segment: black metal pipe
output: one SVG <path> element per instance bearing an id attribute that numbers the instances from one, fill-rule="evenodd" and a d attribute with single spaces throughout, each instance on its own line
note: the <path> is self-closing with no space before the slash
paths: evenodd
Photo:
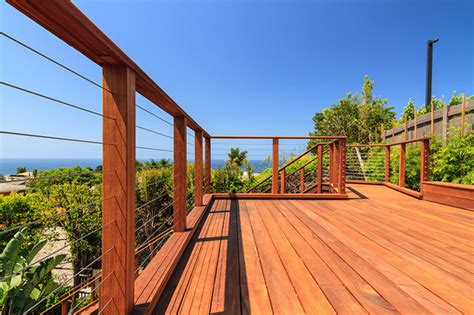
<path id="1" fill-rule="evenodd" d="M 427 43 L 427 67 L 426 84 L 425 105 L 426 109 L 430 109 L 430 107 L 432 96 L 432 66 L 433 44 L 437 42 L 438 42 L 438 38 L 433 40 L 428 40 Z"/>

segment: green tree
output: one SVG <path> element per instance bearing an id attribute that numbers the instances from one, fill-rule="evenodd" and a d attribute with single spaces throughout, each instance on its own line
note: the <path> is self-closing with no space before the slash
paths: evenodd
<path id="1" fill-rule="evenodd" d="M 334 104 L 320 112 L 316 113 L 313 118 L 314 129 L 309 135 L 338 135 L 347 136 L 349 143 L 364 143 L 377 142 L 381 141 L 380 128 L 382 124 L 386 125 L 390 125 L 396 115 L 393 111 L 393 107 L 386 106 L 387 100 L 374 96 L 373 91 L 374 81 L 365 76 L 360 94 L 348 94 L 336 104 Z M 316 141 L 308 141 L 308 147 L 314 145 Z"/>
<path id="2" fill-rule="evenodd" d="M 21 314 L 29 308 L 33 306 L 58 287 L 52 278 L 51 271 L 64 260 L 65 255 L 59 255 L 48 258 L 27 268 L 41 249 L 46 245 L 46 239 L 34 244 L 32 243 L 25 245 L 27 238 L 26 234 L 27 228 L 23 228 L 10 240 L 0 256 L 0 277 L 6 279 L 0 283 L 0 305 L 3 314 Z"/>
<path id="3" fill-rule="evenodd" d="M 248 164 L 247 157 L 247 151 L 242 151 L 241 152 L 239 148 L 231 148 L 229 153 L 228 154 L 228 161 L 227 161 L 230 165 L 234 165 L 238 167 L 241 167 L 247 164 Z"/>
<path id="4" fill-rule="evenodd" d="M 16 174 L 18 174 L 23 173 L 27 171 L 26 167 L 18 167 L 16 170 Z"/>

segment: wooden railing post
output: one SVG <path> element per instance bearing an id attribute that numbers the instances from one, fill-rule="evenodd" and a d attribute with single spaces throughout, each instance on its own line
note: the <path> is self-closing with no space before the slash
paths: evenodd
<path id="1" fill-rule="evenodd" d="M 274 194 L 278 194 L 278 183 L 279 177 L 278 179 L 279 159 L 279 139 L 277 138 L 273 138 L 273 142 L 272 147 L 273 150 L 272 155 L 272 193 Z"/>
<path id="2" fill-rule="evenodd" d="M 465 118 L 466 100 L 466 96 L 467 95 L 463 94 L 463 98 L 461 106 L 461 137 L 464 137 L 465 131 Z"/>
<path id="3" fill-rule="evenodd" d="M 134 301 L 135 257 L 135 212 L 136 148 L 135 128 L 136 124 L 135 83 L 135 73 L 129 68 L 119 65 L 104 64 L 103 69 L 103 188 L 102 229 L 102 274 L 103 282 L 100 288 L 101 292 L 99 309 L 105 314 L 129 314 L 133 311 Z"/>
<path id="4" fill-rule="evenodd" d="M 323 149 L 322 145 L 319 145 L 317 149 L 318 162 L 317 167 L 317 193 L 321 193 L 322 191 L 322 174 L 323 170 L 322 166 L 323 154 Z"/>
<path id="5" fill-rule="evenodd" d="M 300 171 L 300 193 L 304 193 L 305 189 L 305 172 L 303 167 Z"/>
<path id="6" fill-rule="evenodd" d="M 391 146 L 387 145 L 385 147 L 385 163 L 384 168 L 385 174 L 385 182 L 389 182 L 390 180 L 390 147 Z"/>
<path id="7" fill-rule="evenodd" d="M 281 172 L 281 176 L 280 189 L 280 193 L 283 194 L 285 193 L 286 187 L 286 169 L 283 169 Z"/>
<path id="8" fill-rule="evenodd" d="M 173 196 L 173 223 L 175 232 L 183 232 L 186 228 L 186 190 L 187 172 L 186 168 L 187 158 L 186 149 L 187 145 L 186 136 L 186 120 L 184 116 L 174 116 L 174 159 L 173 163 L 174 167 Z"/>
<path id="9" fill-rule="evenodd" d="M 429 146 L 430 144 L 428 139 L 426 139 L 422 141 L 421 146 L 421 150 L 420 171 L 420 188 L 422 187 L 422 183 L 429 180 Z"/>
<path id="10" fill-rule="evenodd" d="M 205 193 L 208 194 L 211 192 L 211 138 L 207 137 L 205 139 Z"/>
<path id="11" fill-rule="evenodd" d="M 203 202 L 202 193 L 203 195 L 203 134 L 202 130 L 197 130 L 199 131 L 195 131 L 195 141 L 194 148 L 195 146 L 194 161 L 194 192 L 195 206 L 202 206 Z"/>
<path id="12" fill-rule="evenodd" d="M 338 161 L 338 193 L 341 194 L 345 194 L 345 189 L 346 167 L 346 139 L 341 139 L 339 140 Z"/>
<path id="13" fill-rule="evenodd" d="M 333 166 L 333 182 L 334 186 L 338 186 L 339 180 L 339 175 L 338 177 L 340 167 L 339 163 L 340 151 L 340 142 L 339 140 L 334 143 Z"/>
<path id="14" fill-rule="evenodd" d="M 329 146 L 329 171 L 328 169 L 329 175 L 329 184 L 333 184 L 334 180 L 333 179 L 334 170 L 333 172 L 334 165 L 333 167 L 334 157 L 333 159 L 334 153 L 334 143 L 330 143 Z"/>
<path id="15" fill-rule="evenodd" d="M 400 187 L 404 187 L 405 185 L 405 179 L 406 159 L 406 144 L 401 142 L 400 147 L 399 167 L 399 185 Z"/>

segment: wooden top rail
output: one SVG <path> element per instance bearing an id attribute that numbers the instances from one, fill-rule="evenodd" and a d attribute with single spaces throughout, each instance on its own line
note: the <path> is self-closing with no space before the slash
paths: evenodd
<path id="1" fill-rule="evenodd" d="M 431 138 L 427 137 L 424 137 L 420 138 L 402 141 L 386 144 L 381 143 L 377 144 L 349 144 L 346 146 L 351 147 L 386 147 L 398 145 L 424 141 L 431 140 Z"/>
<path id="2" fill-rule="evenodd" d="M 431 138 L 427 137 L 422 137 L 424 138 L 420 138 L 408 140 L 397 142 L 392 143 L 390 144 L 385 145 L 387 146 L 391 146 L 405 144 L 417 142 L 419 142 L 431 140 Z"/>
<path id="3" fill-rule="evenodd" d="M 345 139 L 348 137 L 344 136 L 244 136 L 224 135 L 214 135 L 209 137 L 212 139 L 265 139 Z"/>
<path id="4" fill-rule="evenodd" d="M 19 0 L 7 0 L 8 3 L 68 44 L 83 54 L 92 61 L 101 66 L 107 64 L 123 65 L 133 70 L 136 74 L 136 91 L 169 114 L 173 116 L 185 116 L 187 125 L 191 128 L 196 131 L 202 130 L 206 138 L 210 135 L 201 127 L 165 92 L 125 53 L 109 38 L 70 1 L 64 0 L 33 1 Z"/>

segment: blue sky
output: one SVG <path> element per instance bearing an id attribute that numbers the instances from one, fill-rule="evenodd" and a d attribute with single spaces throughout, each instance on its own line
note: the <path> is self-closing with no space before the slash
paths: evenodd
<path id="1" fill-rule="evenodd" d="M 410 97 L 419 105 L 424 103 L 426 39 L 439 38 L 434 54 L 433 95 L 449 99 L 453 91 L 473 94 L 474 82 L 474 19 L 473 1 L 120 1 L 75 1 L 76 5 L 130 56 L 170 95 L 211 134 L 286 135 L 305 135 L 311 130 L 314 113 L 336 102 L 347 93 L 359 91 L 365 74 L 375 81 L 375 94 L 386 98 L 399 113 Z M 43 134 L 101 141 L 101 118 L 1 86 L 0 122 L 2 130 Z M 37 56 L 1 36 L 1 80 L 94 110 L 101 111 L 101 90 Z M 101 81 L 101 69 L 3 1 L 0 5 L 2 31 L 28 44 L 97 82 Z M 70 143 L 0 135 L 0 153 L 3 158 L 33 157 L 78 158 L 100 158 L 101 148 L 97 145 Z M 137 145 L 171 149 L 171 140 L 139 130 L 137 134 Z M 171 135 L 171 127 L 143 112 L 137 111 L 137 124 Z M 139 158 L 170 157 L 166 152 L 136 150 Z M 138 95 L 137 103 L 170 120 L 169 116 Z M 256 159 L 268 153 L 264 150 L 254 150 L 244 145 Z M 227 150 L 228 144 L 216 145 L 216 158 Z M 293 141 L 287 143 L 287 150 L 300 149 Z M 260 148 L 270 148 L 269 142 Z"/>

